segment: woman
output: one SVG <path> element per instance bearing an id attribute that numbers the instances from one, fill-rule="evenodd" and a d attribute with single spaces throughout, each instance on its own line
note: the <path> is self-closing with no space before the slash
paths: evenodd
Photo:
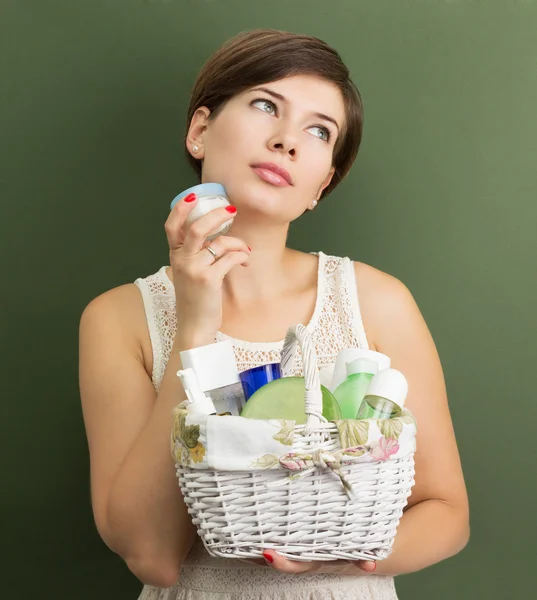
<path id="1" fill-rule="evenodd" d="M 214 210 L 187 228 L 183 223 L 197 201 L 192 196 L 174 206 L 165 224 L 171 265 L 133 284 L 120 286 L 94 299 L 83 312 L 80 328 L 80 387 L 91 460 L 92 502 L 97 527 L 106 544 L 124 559 L 131 571 L 145 584 L 141 599 L 325 599 L 396 599 L 393 576 L 415 571 L 453 555 L 466 545 L 469 533 L 467 497 L 448 407 L 443 376 L 435 346 L 412 295 L 399 280 L 365 264 L 319 253 L 305 254 L 285 247 L 289 224 L 331 192 L 347 173 L 356 156 L 362 135 L 362 100 L 337 52 L 318 39 L 268 29 L 241 34 L 220 48 L 204 66 L 194 86 L 188 113 L 185 145 L 188 158 L 201 180 L 223 183 L 233 206 Z M 351 346 L 375 349 L 391 356 L 393 367 L 402 371 L 410 382 L 408 405 L 419 423 L 415 487 L 399 527 L 392 555 L 377 564 L 369 562 L 292 562 L 269 550 L 261 562 L 210 558 L 195 533 L 179 491 L 169 445 L 173 409 L 185 396 L 175 372 L 181 367 L 179 351 L 231 338 L 240 370 L 278 360 L 287 328 L 293 323 L 306 323 L 315 344 L 321 368 L 332 365 L 339 350 Z M 232 217 L 230 234 L 205 244 L 206 235 Z"/>

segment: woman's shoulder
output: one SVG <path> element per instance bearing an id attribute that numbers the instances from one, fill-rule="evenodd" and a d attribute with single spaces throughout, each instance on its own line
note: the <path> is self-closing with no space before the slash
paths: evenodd
<path id="1" fill-rule="evenodd" d="M 145 310 L 139 288 L 133 282 L 117 286 L 106 291 L 93 298 L 84 309 L 80 321 L 80 332 L 90 329 L 100 331 L 111 340 L 114 336 L 121 340 L 123 348 L 128 348 L 146 364 L 148 356 L 151 356 L 150 345 L 145 318 Z M 85 340 L 81 339 L 81 344 Z"/>
<path id="2" fill-rule="evenodd" d="M 118 319 L 123 320 L 122 314 L 128 317 L 137 312 L 141 305 L 141 299 L 139 290 L 137 285 L 133 283 L 127 283 L 112 288 L 101 293 L 90 301 L 84 310 L 84 313 L 90 312 L 97 313 L 111 314 L 117 317 Z"/>
<path id="3" fill-rule="evenodd" d="M 407 289 L 401 280 L 392 275 L 366 263 L 355 260 L 353 260 L 353 266 L 357 285 L 362 288 L 362 293 L 367 292 L 376 296 L 381 293 L 383 298 L 386 294 L 401 293 Z M 381 299 L 377 297 L 377 300 Z"/>
<path id="4" fill-rule="evenodd" d="M 313 255 L 323 257 L 326 269 L 333 271 L 343 268 L 346 261 L 350 261 L 353 268 L 356 285 L 359 295 L 361 308 L 376 312 L 384 312 L 409 301 L 410 292 L 404 283 L 396 277 L 371 265 L 351 258 L 316 252 L 304 253 L 300 252 L 299 255 L 311 261 Z"/>
<path id="5" fill-rule="evenodd" d="M 387 327 L 397 323 L 401 319 L 406 319 L 410 313 L 416 310 L 416 304 L 408 287 L 397 277 L 363 262 L 353 260 L 353 265 L 362 318 L 368 337 L 374 346 L 379 347 L 386 334 Z"/>
<path id="6" fill-rule="evenodd" d="M 163 288 L 171 284 L 166 270 L 167 266 L 163 266 L 157 270 L 147 275 L 136 279 L 133 283 L 122 284 L 103 292 L 90 301 L 83 312 L 102 313 L 104 316 L 109 314 L 116 317 L 120 322 L 124 322 L 131 326 L 135 322 L 141 318 L 143 324 L 145 316 L 145 310 L 143 304 L 143 296 L 140 289 L 144 284 L 150 288 L 157 286 Z"/>

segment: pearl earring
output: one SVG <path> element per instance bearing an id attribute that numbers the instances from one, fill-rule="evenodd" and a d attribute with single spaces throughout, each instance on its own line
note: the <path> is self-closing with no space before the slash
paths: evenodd
<path id="1" fill-rule="evenodd" d="M 199 148 L 195 143 L 192 148 L 193 152 L 196 153 L 199 151 Z"/>
<path id="2" fill-rule="evenodd" d="M 311 207 L 311 209 L 314 209 L 318 203 L 318 202 L 315 198 L 312 202 Z"/>

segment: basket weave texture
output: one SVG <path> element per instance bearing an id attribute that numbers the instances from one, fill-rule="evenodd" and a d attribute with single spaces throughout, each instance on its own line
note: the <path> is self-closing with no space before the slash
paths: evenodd
<path id="1" fill-rule="evenodd" d="M 409 410 L 393 420 L 345 420 L 329 422 L 322 416 L 322 397 L 315 352 L 307 330 L 301 325 L 294 325 L 288 331 L 282 353 L 282 365 L 291 354 L 296 343 L 300 344 L 304 364 L 306 425 L 297 425 L 292 421 L 275 420 L 263 421 L 238 417 L 225 417 L 188 414 L 184 402 L 175 409 L 171 442 L 178 480 L 188 510 L 209 554 L 226 558 L 259 558 L 265 549 L 272 549 L 292 560 L 383 560 L 391 552 L 398 525 L 414 483 L 415 421 Z"/>

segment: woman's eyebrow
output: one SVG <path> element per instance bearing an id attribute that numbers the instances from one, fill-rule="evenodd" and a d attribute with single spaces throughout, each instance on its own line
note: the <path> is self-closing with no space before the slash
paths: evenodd
<path id="1" fill-rule="evenodd" d="M 286 102 L 286 98 L 284 96 L 265 87 L 258 87 L 260 88 L 255 88 L 249 91 L 254 92 L 258 91 L 263 92 L 283 102 Z M 323 113 L 316 112 L 312 115 L 323 120 L 333 123 L 339 131 L 340 129 L 338 124 L 336 120 L 329 116 Z"/>

